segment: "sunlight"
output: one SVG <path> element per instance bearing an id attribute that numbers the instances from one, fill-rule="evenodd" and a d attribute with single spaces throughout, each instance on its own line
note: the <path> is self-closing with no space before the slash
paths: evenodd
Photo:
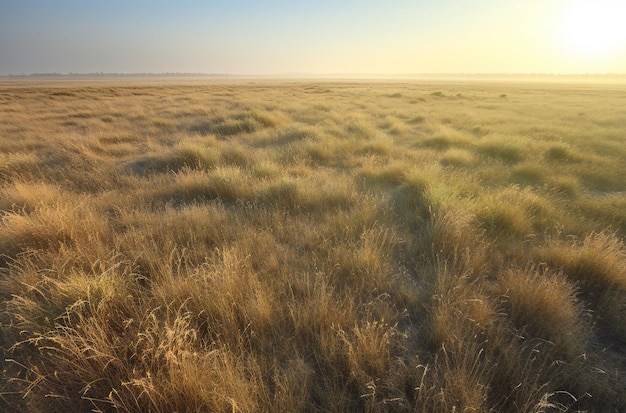
<path id="1" fill-rule="evenodd" d="M 626 2 L 611 0 L 595 1 L 587 0 L 580 0 L 573 3 L 564 15 L 560 27 L 560 38 L 563 48 L 577 57 L 588 58 L 609 58 L 626 50 L 626 27 L 623 23 L 623 18 L 626 14 Z"/>

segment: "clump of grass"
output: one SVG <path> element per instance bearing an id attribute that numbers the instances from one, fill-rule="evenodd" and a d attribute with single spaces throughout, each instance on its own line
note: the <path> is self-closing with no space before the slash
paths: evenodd
<path id="1" fill-rule="evenodd" d="M 348 207 L 355 201 L 356 193 L 346 180 L 334 176 L 329 182 L 315 181 L 305 181 L 294 178 L 284 178 L 276 182 L 271 183 L 264 191 L 259 194 L 259 199 L 263 202 L 282 209 L 325 212 L 338 208 Z M 302 189 L 303 185 L 307 187 L 307 191 Z"/>
<path id="2" fill-rule="evenodd" d="M 524 207 L 518 203 L 516 197 L 495 197 L 484 201 L 482 206 L 477 213 L 477 218 L 484 228 L 494 235 L 501 234 L 506 234 L 516 236 L 524 236 L 533 233 L 533 229 L 532 222 L 529 218 Z"/>
<path id="3" fill-rule="evenodd" d="M 272 185 L 267 189 L 265 196 L 265 201 L 275 205 L 279 205 L 285 208 L 291 209 L 299 207 L 301 204 L 305 195 L 299 190 L 296 179 L 284 179 Z"/>
<path id="4" fill-rule="evenodd" d="M 385 136 L 383 136 L 363 143 L 358 153 L 360 154 L 385 156 L 390 155 L 393 150 L 394 146 L 393 140 Z"/>
<path id="5" fill-rule="evenodd" d="M 206 408 L 224 410 L 236 407 L 254 410 L 258 406 L 253 381 L 245 378 L 244 368 L 228 350 L 218 348 L 200 352 L 196 342 L 197 332 L 191 324 L 189 314 L 170 311 L 160 315 L 158 311 L 147 311 L 143 314 L 121 302 L 116 308 L 109 304 L 90 300 L 68 312 L 67 316 L 74 318 L 73 327 L 65 323 L 60 325 L 56 333 L 38 339 L 50 349 L 53 362 L 49 364 L 30 363 L 31 374 L 40 380 L 32 389 L 31 400 L 37 405 L 58 410 L 112 409 L 126 411 L 162 411 L 172 407 L 182 411 Z M 122 341 L 112 342 L 100 325 L 116 325 L 124 331 L 126 338 Z M 123 348 L 131 348 L 140 358 L 130 365 L 123 352 Z M 82 392 L 82 398 L 71 397 L 75 392 Z M 206 386 L 207 373 L 211 379 Z"/>
<path id="6" fill-rule="evenodd" d="M 375 134 L 375 130 L 369 124 L 362 121 L 355 121 L 351 122 L 345 126 L 345 131 L 350 135 L 360 138 L 369 138 Z"/>
<path id="7" fill-rule="evenodd" d="M 235 135 L 243 133 L 250 133 L 256 130 L 256 122 L 249 118 L 245 118 L 241 119 L 230 119 L 218 124 L 213 125 L 211 129 L 213 131 L 218 135 L 226 137 Z"/>
<path id="8" fill-rule="evenodd" d="M 10 185 L 0 188 L 0 211 L 7 212 L 9 211 L 31 213 L 35 211 L 37 207 L 42 205 L 51 206 L 59 203 L 71 195 L 66 193 L 58 186 L 42 182 L 15 181 Z"/>
<path id="9" fill-rule="evenodd" d="M 177 205 L 198 202 L 202 202 L 217 199 L 230 202 L 252 198 L 250 186 L 247 176 L 237 167 L 224 166 L 216 168 L 208 172 L 184 168 L 168 179 L 157 189 L 151 192 L 150 196 L 153 200 L 163 203 L 171 202 Z"/>
<path id="10" fill-rule="evenodd" d="M 537 193 L 528 188 L 524 188 L 514 185 L 495 194 L 487 196 L 477 203 L 477 217 L 484 227 L 494 234 L 505 234 L 517 236 L 530 236 L 541 232 L 550 227 L 568 222 L 566 214 L 557 214 L 550 198 Z"/>
<path id="11" fill-rule="evenodd" d="M 182 143 L 175 148 L 173 157 L 174 157 L 172 164 L 176 166 L 180 169 L 184 167 L 193 168 L 205 169 L 213 167 L 218 162 L 215 149 L 200 144 L 188 143 Z"/>
<path id="12" fill-rule="evenodd" d="M 421 232 L 416 245 L 410 247 L 415 254 L 421 254 L 429 260 L 436 263 L 440 262 L 449 263 L 454 266 L 458 264 L 468 273 L 478 273 L 482 270 L 485 263 L 485 259 L 483 246 L 486 244 L 483 231 L 477 226 L 475 215 L 458 207 L 454 204 L 450 205 L 444 202 L 439 201 L 430 206 L 428 220 Z"/>
<path id="13" fill-rule="evenodd" d="M 395 162 L 382 166 L 375 164 L 367 164 L 360 168 L 357 174 L 357 176 L 368 183 L 389 186 L 395 186 L 399 185 L 404 181 L 407 170 L 407 165 L 400 162 Z"/>
<path id="14" fill-rule="evenodd" d="M 228 229 L 230 217 L 224 203 L 217 202 L 209 203 L 191 203 L 184 205 L 170 203 L 157 210 L 149 205 L 129 211 L 119 211 L 118 226 L 125 230 L 123 235 L 115 238 L 116 249 L 135 265 L 133 270 L 141 282 L 156 282 L 164 277 L 177 276 L 188 267 L 193 268 L 202 264 L 214 253 L 216 248 L 227 243 L 232 234 Z"/>
<path id="15" fill-rule="evenodd" d="M 559 193 L 571 197 L 576 197 L 580 192 L 580 183 L 578 179 L 574 176 L 558 176 L 551 178 L 550 183 L 551 187 L 555 189 Z"/>
<path id="16" fill-rule="evenodd" d="M 412 117 L 408 122 L 408 123 L 413 124 L 419 124 L 423 123 L 426 119 L 426 117 L 421 115 L 419 115 Z"/>
<path id="17" fill-rule="evenodd" d="M 152 120 L 152 125 L 162 130 L 173 130 L 175 129 L 177 125 L 175 121 L 173 119 L 161 117 L 162 118 L 156 118 Z"/>
<path id="18" fill-rule="evenodd" d="M 594 191 L 609 192 L 626 190 L 626 185 L 623 172 L 618 167 L 614 168 L 610 166 L 603 166 L 596 164 L 584 169 L 580 173 L 580 178 L 584 185 Z"/>
<path id="19" fill-rule="evenodd" d="M 428 170 L 417 168 L 413 168 L 405 172 L 403 181 L 403 185 L 406 189 L 408 191 L 418 196 L 422 196 L 426 194 L 435 180 L 436 172 L 435 170 Z"/>
<path id="20" fill-rule="evenodd" d="M 478 217 L 485 227 L 490 231 L 497 233 L 501 232 L 506 233 L 510 233 L 516 235 L 526 235 L 532 233 L 532 227 L 524 212 L 521 208 L 510 205 L 494 205 L 483 211 L 479 212 Z"/>
<path id="21" fill-rule="evenodd" d="M 487 402 L 492 364 L 480 342 L 492 329 L 497 319 L 495 309 L 486 294 L 477 285 L 473 285 L 469 273 L 463 269 L 464 264 L 462 259 L 442 260 L 433 263 L 432 274 L 432 304 L 430 308 L 427 332 L 428 347 L 433 350 L 435 357 L 430 365 L 423 365 L 417 399 L 427 404 L 428 408 L 443 410 L 472 409 L 483 410 Z M 427 395 L 431 391 L 443 393 L 446 397 L 436 398 Z M 488 365 L 486 369 L 478 367 Z M 424 408 L 418 404 L 415 408 Z"/>
<path id="22" fill-rule="evenodd" d="M 358 239 L 353 242 L 346 242 L 333 248 L 328 257 L 330 262 L 334 262 L 336 266 L 333 279 L 334 285 L 342 289 L 348 286 L 358 292 L 367 295 L 371 294 L 376 291 L 387 290 L 394 280 L 389 273 L 390 268 L 389 263 L 391 256 L 388 251 L 392 250 L 401 241 L 392 233 L 374 225 L 360 231 Z"/>
<path id="23" fill-rule="evenodd" d="M 599 195 L 588 195 L 580 197 L 580 206 L 585 212 L 585 214 L 622 233 L 626 231 L 626 198 L 618 193 L 613 194 Z"/>
<path id="24" fill-rule="evenodd" d="M 207 120 L 201 120 L 193 123 L 188 129 L 191 133 L 197 134 L 201 136 L 205 136 L 213 133 L 213 123 Z M 223 122 L 223 119 L 220 119 L 220 122 Z"/>
<path id="25" fill-rule="evenodd" d="M 470 133 L 475 136 L 480 137 L 484 136 L 488 134 L 488 130 L 486 130 L 484 126 L 480 125 L 475 125 L 477 126 L 473 126 L 470 130 Z"/>
<path id="26" fill-rule="evenodd" d="M 430 147 L 439 150 L 444 150 L 448 149 L 451 145 L 451 140 L 446 136 L 439 135 L 425 139 L 423 143 L 426 147 Z"/>
<path id="27" fill-rule="evenodd" d="M 350 159 L 352 154 L 357 148 L 348 141 L 341 141 L 330 139 L 327 135 L 314 140 L 313 139 L 309 140 L 304 147 L 307 154 L 315 163 L 331 166 L 343 163 L 345 159 Z"/>
<path id="28" fill-rule="evenodd" d="M 30 173 L 36 170 L 38 166 L 41 162 L 36 154 L 30 153 L 24 153 L 6 154 L 0 153 L 0 180 L 8 180 L 11 178 Z"/>
<path id="29" fill-rule="evenodd" d="M 252 116 L 256 122 L 257 122 L 263 127 L 270 128 L 284 123 L 286 121 L 281 117 L 277 114 L 265 111 L 256 110 L 252 112 Z"/>
<path id="30" fill-rule="evenodd" d="M 33 250 L 57 250 L 65 245 L 70 246 L 76 244 L 81 244 L 95 238 L 90 232 L 97 229 L 99 234 L 107 234 L 108 232 L 105 220 L 89 208 L 85 208 L 88 202 L 79 200 L 75 206 L 66 202 L 50 205 L 40 204 L 32 212 L 22 211 L 8 212 L 2 216 L 0 226 L 0 248 L 5 256 L 14 258 L 18 253 Z"/>
<path id="31" fill-rule="evenodd" d="M 626 338 L 626 331 L 624 327 L 626 319 L 626 251 L 622 240 L 610 232 L 592 233 L 580 241 L 570 242 L 554 241 L 546 246 L 539 249 L 539 257 L 550 266 L 561 270 L 569 278 L 583 286 L 581 293 L 585 299 L 591 301 L 601 316 L 615 334 L 622 338 Z"/>
<path id="32" fill-rule="evenodd" d="M 263 161 L 255 165 L 253 172 L 257 178 L 266 179 L 271 179 L 280 176 L 281 170 L 279 166 L 274 163 L 266 161 Z"/>
<path id="33" fill-rule="evenodd" d="M 312 129 L 292 126 L 290 127 L 279 131 L 281 132 L 271 131 L 260 132 L 256 134 L 249 140 L 249 144 L 254 147 L 279 147 L 281 146 L 299 142 L 315 136 L 315 131 Z"/>
<path id="34" fill-rule="evenodd" d="M 520 146 L 512 142 L 501 139 L 491 139 L 481 143 L 477 148 L 478 152 L 490 158 L 497 159 L 510 164 L 517 163 L 523 159 L 523 153 Z"/>
<path id="35" fill-rule="evenodd" d="M 514 182 L 519 184 L 530 185 L 540 185 L 544 183 L 548 178 L 550 176 L 550 172 L 544 167 L 540 165 L 533 163 L 525 163 L 517 166 L 511 172 Z"/>
<path id="36" fill-rule="evenodd" d="M 567 360 L 571 361 L 580 356 L 586 351 L 589 328 L 584 320 L 584 313 L 583 306 L 577 296 L 577 291 L 572 283 L 561 272 L 553 272 L 544 268 L 530 268 L 524 269 L 511 269 L 504 276 L 499 287 L 501 293 L 505 299 L 504 308 L 518 333 L 528 339 L 539 338 L 551 342 L 555 350 Z"/>
<path id="37" fill-rule="evenodd" d="M 99 154 L 106 155 L 114 157 L 126 157 L 131 154 L 136 153 L 137 149 L 136 145 L 131 144 L 127 143 L 123 143 L 111 145 L 104 145 L 100 143 L 95 143 L 91 145 L 91 149 L 95 152 Z"/>
<path id="38" fill-rule="evenodd" d="M 475 162 L 475 158 L 472 152 L 462 149 L 453 148 L 446 151 L 443 155 L 440 161 L 442 165 L 456 167 L 471 167 Z"/>
<path id="39" fill-rule="evenodd" d="M 394 116 L 389 115 L 386 116 L 384 121 L 380 124 L 380 128 L 384 129 L 388 133 L 394 136 L 400 135 L 408 131 L 408 127 L 405 122 L 402 122 Z"/>
<path id="40" fill-rule="evenodd" d="M 255 163 L 254 156 L 249 149 L 241 145 L 232 143 L 224 147 L 220 150 L 220 160 L 223 164 L 245 168 Z"/>
<path id="41" fill-rule="evenodd" d="M 182 142 L 170 150 L 164 150 L 147 156 L 143 158 L 130 163 L 127 167 L 132 171 L 138 173 L 157 173 L 178 172 L 184 169 L 209 169 L 219 164 L 218 149 L 198 143 L 190 142 Z"/>
<path id="42" fill-rule="evenodd" d="M 432 205 L 431 192 L 432 187 L 435 181 L 436 172 L 432 170 L 409 169 L 405 174 L 402 185 L 396 188 L 393 194 L 394 206 L 396 211 L 402 219 L 403 223 L 410 228 L 420 227 L 425 224 L 429 214 L 428 211 Z"/>
<path id="43" fill-rule="evenodd" d="M 612 232 L 601 232 L 588 235 L 583 240 L 571 243 L 561 242 L 556 241 L 541 249 L 541 257 L 547 262 L 561 269 L 575 281 L 582 282 L 597 292 L 602 290 L 615 289 L 622 290 L 626 289 L 626 252 L 623 242 Z"/>
<path id="44" fill-rule="evenodd" d="M 546 152 L 546 159 L 550 161 L 572 161 L 576 159 L 571 149 L 568 145 L 560 143 L 562 144 L 555 144 L 549 147 Z"/>

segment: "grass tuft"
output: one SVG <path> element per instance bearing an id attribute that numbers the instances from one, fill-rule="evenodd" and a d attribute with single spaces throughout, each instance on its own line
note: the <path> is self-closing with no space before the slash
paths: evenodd
<path id="1" fill-rule="evenodd" d="M 568 277 L 582 286 L 581 296 L 592 304 L 603 321 L 613 333 L 622 339 L 626 338 L 626 330 L 624 322 L 626 317 L 626 251 L 623 241 L 613 233 L 605 231 L 591 234 L 579 241 L 570 242 L 554 241 L 539 250 L 539 255 L 549 266 L 560 269 Z"/>
<path id="2" fill-rule="evenodd" d="M 546 152 L 546 159 L 550 161 L 560 162 L 567 161 L 572 161 L 576 159 L 576 158 L 569 146 L 562 144 L 557 144 L 550 146 Z"/>
<path id="3" fill-rule="evenodd" d="M 441 159 L 441 163 L 445 166 L 460 167 L 471 167 L 475 162 L 475 158 L 472 152 L 466 150 L 460 149 L 448 149 L 443 155 Z"/>
<path id="4" fill-rule="evenodd" d="M 505 299 L 504 308 L 518 333 L 528 339 L 538 338 L 548 341 L 553 344 L 555 351 L 567 360 L 571 361 L 583 354 L 587 346 L 589 326 L 586 325 L 582 303 L 578 300 L 575 285 L 561 273 L 554 273 L 545 269 L 530 268 L 526 269 L 512 269 L 504 276 L 499 288 Z"/>
<path id="5" fill-rule="evenodd" d="M 506 163 L 513 164 L 522 160 L 523 158 L 521 147 L 513 143 L 502 140 L 488 140 L 478 146 L 478 152 L 488 157 L 500 160 Z"/>

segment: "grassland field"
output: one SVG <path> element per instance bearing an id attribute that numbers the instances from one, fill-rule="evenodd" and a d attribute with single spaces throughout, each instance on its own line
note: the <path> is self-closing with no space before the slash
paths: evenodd
<path id="1" fill-rule="evenodd" d="M 484 412 L 626 412 L 626 84 L 466 81 L 213 80 L 0 81 L 0 410 L 10 412 L 336 412 L 343 411 Z"/>

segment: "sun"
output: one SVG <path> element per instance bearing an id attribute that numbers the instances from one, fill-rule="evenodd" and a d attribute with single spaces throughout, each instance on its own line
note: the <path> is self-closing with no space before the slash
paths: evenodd
<path id="1" fill-rule="evenodd" d="M 577 57 L 595 59 L 610 58 L 622 53 L 626 53 L 626 24 L 624 20 L 626 16 L 626 0 L 579 0 L 571 2 L 563 17 L 561 22 L 559 35 L 562 46 L 567 52 Z"/>

